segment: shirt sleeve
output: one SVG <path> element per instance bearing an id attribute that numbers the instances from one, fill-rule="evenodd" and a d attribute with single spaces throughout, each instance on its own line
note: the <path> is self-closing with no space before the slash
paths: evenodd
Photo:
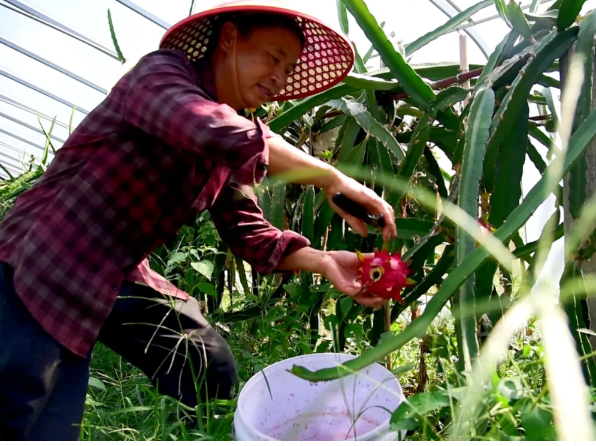
<path id="1" fill-rule="evenodd" d="M 270 135 L 270 129 L 258 119 L 254 122 L 241 116 L 230 106 L 213 101 L 199 85 L 197 76 L 192 67 L 182 54 L 169 50 L 152 53 L 144 57 L 129 74 L 128 82 L 125 88 L 123 102 L 123 116 L 125 121 L 151 135 L 161 139 L 167 144 L 178 148 L 196 151 L 202 156 L 234 170 L 234 178 L 241 184 L 258 184 L 263 180 L 268 164 L 268 148 L 266 140 Z"/>
<path id="2" fill-rule="evenodd" d="M 299 249 L 310 246 L 309 240 L 298 233 L 288 230 L 282 231 L 270 224 L 264 217 L 255 197 L 251 197 L 234 185 L 230 185 L 225 188 L 214 204 L 209 210 L 215 225 L 221 237 L 234 254 L 246 261 L 256 271 L 262 274 L 268 274 L 278 271 L 279 264 L 285 257 Z"/>

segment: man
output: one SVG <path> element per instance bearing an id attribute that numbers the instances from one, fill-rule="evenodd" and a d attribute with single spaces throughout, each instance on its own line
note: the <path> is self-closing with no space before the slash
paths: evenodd
<path id="1" fill-rule="evenodd" d="M 388 222 L 383 234 L 386 240 L 396 235 L 393 210 L 375 193 L 322 162 L 289 145 L 260 122 L 240 117 L 241 110 L 255 108 L 268 101 L 303 97 L 336 85 L 351 68 L 354 56 L 347 40 L 318 21 L 275 1 L 263 0 L 258 6 L 241 0 L 192 16 L 172 28 L 163 39 L 161 49 L 146 56 L 118 82 L 107 98 L 84 120 L 58 152 L 47 171 L 31 190 L 22 194 L 0 228 L 0 440 L 76 440 L 80 434 L 92 348 L 97 339 L 145 372 L 160 391 L 192 406 L 204 398 L 231 398 L 237 376 L 230 348 L 201 315 L 198 302 L 149 269 L 147 255 L 176 234 L 182 225 L 194 221 L 197 212 L 208 208 L 218 230 L 233 252 L 264 274 L 280 271 L 306 270 L 324 275 L 337 289 L 365 305 L 378 306 L 382 299 L 359 294 L 357 255 L 349 252 L 323 252 L 309 248 L 309 241 L 298 234 L 273 228 L 264 218 L 249 187 L 262 181 L 266 173 L 273 175 L 296 169 L 310 169 L 310 179 L 302 181 L 322 188 L 329 198 L 338 191 L 364 205 L 372 214 L 384 213 Z M 366 225 L 331 205 L 350 225 L 364 235 Z"/>

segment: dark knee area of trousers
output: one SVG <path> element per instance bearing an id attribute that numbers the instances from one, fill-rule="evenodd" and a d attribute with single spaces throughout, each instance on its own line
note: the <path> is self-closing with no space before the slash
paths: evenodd
<path id="1" fill-rule="evenodd" d="M 197 301 L 168 300 L 158 292 L 146 286 L 125 282 L 120 289 L 120 297 L 100 334 L 99 341 L 111 348 L 145 373 L 162 394 L 171 396 L 190 406 L 207 399 L 230 399 L 237 379 L 234 357 L 226 342 L 207 321 L 201 311 Z M 127 339 L 126 343 L 121 341 Z"/>

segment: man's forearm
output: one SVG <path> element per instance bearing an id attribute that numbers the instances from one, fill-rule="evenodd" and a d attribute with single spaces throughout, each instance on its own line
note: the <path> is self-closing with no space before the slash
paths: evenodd
<path id="1" fill-rule="evenodd" d="M 300 249 L 285 257 L 278 266 L 278 269 L 284 271 L 298 271 L 296 270 L 307 271 L 317 274 L 321 274 L 323 270 L 323 266 L 326 256 L 326 252 L 314 249 L 309 247 L 305 247 Z"/>
<path id="2" fill-rule="evenodd" d="M 294 183 L 309 184 L 325 189 L 341 174 L 338 170 L 326 163 L 314 157 L 307 154 L 286 142 L 280 137 L 273 137 L 268 139 L 269 153 L 269 163 L 268 172 L 270 176 L 290 174 L 291 178 L 289 180 Z"/>

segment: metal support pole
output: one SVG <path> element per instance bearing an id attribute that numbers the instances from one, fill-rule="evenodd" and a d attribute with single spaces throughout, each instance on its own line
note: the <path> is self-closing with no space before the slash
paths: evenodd
<path id="1" fill-rule="evenodd" d="M 171 25 L 152 14 L 147 11 L 129 0 L 115 0 L 119 3 L 127 7 L 133 11 L 147 19 L 166 30 L 169 29 Z"/>
<path id="2" fill-rule="evenodd" d="M 90 112 L 74 104 L 53 94 L 34 85 L 16 76 L 9 73 L 4 70 L 0 69 L 0 75 L 8 78 L 29 88 L 34 90 L 71 108 L 76 108 L 76 110 L 86 115 Z"/>
<path id="3" fill-rule="evenodd" d="M 60 66 L 55 64 L 44 58 L 36 54 L 31 52 L 8 40 L 0 37 L 0 43 L 33 59 L 83 84 L 105 95 L 108 94 L 107 90 L 100 86 L 88 80 L 83 78 L 68 70 Z"/>
<path id="4" fill-rule="evenodd" d="M 4 118 L 22 126 L 23 126 L 44 136 L 45 138 L 45 133 L 40 129 L 39 128 L 29 124 L 11 116 L 4 113 L 0 112 L 0 117 Z M 65 140 L 53 135 L 49 135 L 50 138 L 55 140 L 61 143 L 65 143 Z"/>
<path id="5" fill-rule="evenodd" d="M 15 107 L 27 112 L 51 121 L 54 121 L 55 118 L 53 118 L 48 115 L 44 114 L 25 105 L 4 95 L 0 94 L 0 102 L 3 102 L 7 104 Z M 56 119 L 55 124 L 59 126 L 68 130 L 70 126 Z"/>
<path id="6" fill-rule="evenodd" d="M 488 46 L 482 39 L 480 35 L 476 30 L 471 29 L 465 31 L 476 44 L 487 59 L 489 58 L 492 51 Z M 452 6 L 444 0 L 428 0 L 450 18 L 454 17 L 459 11 Z"/>
<path id="7" fill-rule="evenodd" d="M 0 133 L 3 133 L 13 138 L 30 145 L 39 149 L 43 151 L 45 151 L 44 147 L 40 145 L 30 141 L 27 139 L 20 136 L 16 135 L 11 132 L 8 131 L 1 128 L 0 129 Z"/>
<path id="8" fill-rule="evenodd" d="M 22 15 L 38 22 L 90 46 L 115 60 L 119 61 L 117 54 L 80 33 L 71 29 L 58 21 L 57 21 L 35 9 L 17 0 L 2 0 L 10 4 L 0 3 L 0 6 Z"/>

